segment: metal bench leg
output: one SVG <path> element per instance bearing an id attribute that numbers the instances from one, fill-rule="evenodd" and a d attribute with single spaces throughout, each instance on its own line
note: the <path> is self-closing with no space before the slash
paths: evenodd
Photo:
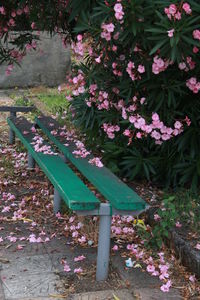
<path id="1" fill-rule="evenodd" d="M 111 221 L 110 210 L 110 206 L 106 204 L 103 206 L 107 206 L 108 215 L 101 215 L 100 217 L 99 232 L 98 246 L 97 263 L 96 280 L 98 281 L 102 281 L 107 279 L 109 267 L 110 247 L 111 227 Z"/>
<path id="2" fill-rule="evenodd" d="M 61 203 L 61 198 L 59 193 L 54 187 L 54 212 L 55 214 L 59 212 L 60 211 Z"/>
<path id="3" fill-rule="evenodd" d="M 15 133 L 14 132 L 10 127 L 9 132 L 9 144 L 11 145 L 15 144 Z"/>
<path id="4" fill-rule="evenodd" d="M 11 145 L 15 144 L 15 133 L 10 127 L 9 132 L 9 144 Z M 11 119 L 13 117 L 16 117 L 16 112 L 11 112 L 10 115 Z"/>
<path id="5" fill-rule="evenodd" d="M 30 169 L 30 170 L 35 168 L 35 161 L 29 151 L 28 153 L 28 169 Z"/>

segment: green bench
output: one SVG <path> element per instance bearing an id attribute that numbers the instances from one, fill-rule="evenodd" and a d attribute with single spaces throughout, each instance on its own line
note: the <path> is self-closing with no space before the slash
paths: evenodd
<path id="1" fill-rule="evenodd" d="M 50 180 L 54 187 L 54 212 L 57 213 L 60 209 L 61 199 L 65 201 L 66 205 L 78 215 L 85 216 L 91 215 L 100 217 L 96 278 L 98 282 L 106 279 L 108 275 L 109 260 L 110 252 L 110 241 L 111 223 L 112 215 L 128 215 L 137 216 L 149 206 L 131 189 L 113 174 L 105 167 L 98 168 L 98 167 L 89 163 L 88 159 L 94 158 L 91 154 L 88 158 L 78 158 L 73 153 L 76 148 L 74 141 L 67 141 L 66 147 L 66 139 L 63 134 L 63 130 L 57 122 L 50 117 L 41 116 L 37 118 L 35 123 L 42 131 L 46 136 L 59 150 L 63 157 L 52 149 L 49 143 L 45 142 L 45 146 L 50 149 L 50 154 L 46 153 L 36 152 L 34 148 L 33 142 L 36 135 L 31 129 L 33 125 L 24 118 L 20 118 L 12 117 L 8 118 L 8 123 L 12 131 L 17 135 L 28 151 L 28 164 L 29 168 L 34 168 L 34 162 L 36 162 Z M 96 188 L 106 199 L 105 203 L 102 203 L 88 188 L 81 180 L 71 169 L 66 162 L 70 161 L 89 182 L 93 184 Z"/>

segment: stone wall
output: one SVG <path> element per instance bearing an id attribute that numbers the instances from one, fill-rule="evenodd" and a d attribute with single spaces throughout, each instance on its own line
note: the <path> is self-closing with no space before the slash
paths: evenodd
<path id="1" fill-rule="evenodd" d="M 56 35 L 51 38 L 47 33 L 41 34 L 41 40 L 39 43 L 39 50 L 35 51 L 31 50 L 23 60 L 21 67 L 15 65 L 14 69 L 11 75 L 8 76 L 5 74 L 6 66 L 0 66 L 0 89 L 12 88 L 17 87 L 30 87 L 42 85 L 49 86 L 56 86 L 61 83 L 65 82 L 66 74 L 70 67 L 70 49 L 63 47 L 60 37 Z"/>

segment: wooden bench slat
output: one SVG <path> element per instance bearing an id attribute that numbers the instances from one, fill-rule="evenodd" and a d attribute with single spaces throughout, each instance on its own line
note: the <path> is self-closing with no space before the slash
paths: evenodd
<path id="1" fill-rule="evenodd" d="M 30 107 L 24 106 L 0 106 L 0 112 L 28 112 L 32 111 L 36 109 L 35 106 L 28 106 Z"/>
<path id="2" fill-rule="evenodd" d="M 143 210 L 147 205 L 135 192 L 114 175 L 111 171 L 104 167 L 100 168 L 97 167 L 88 163 L 88 159 L 80 158 L 76 158 L 72 153 L 76 148 L 75 144 L 70 142 L 64 141 L 69 144 L 69 146 L 65 146 L 62 139 L 59 135 L 55 136 L 51 134 L 51 130 L 59 130 L 59 123 L 50 117 L 43 116 L 36 119 L 37 124 L 49 138 L 60 150 L 77 168 L 100 192 L 112 205 L 115 208 L 119 210 Z M 53 123 L 53 126 L 48 125 Z"/>
<path id="3" fill-rule="evenodd" d="M 67 204 L 70 209 L 75 210 L 92 210 L 98 208 L 100 204 L 100 202 L 95 196 L 84 184 L 81 180 L 62 160 L 59 156 L 45 154 L 36 152 L 31 144 L 32 140 L 35 135 L 31 131 L 32 124 L 23 118 L 8 118 L 8 123 L 11 128 L 16 134 L 33 157 L 43 171 L 58 191 L 60 195 Z M 24 134 L 24 131 L 28 131 L 28 134 Z"/>

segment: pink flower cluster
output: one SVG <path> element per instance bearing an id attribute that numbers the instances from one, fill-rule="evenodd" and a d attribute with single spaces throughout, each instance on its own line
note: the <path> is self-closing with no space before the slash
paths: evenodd
<path id="1" fill-rule="evenodd" d="M 69 82 L 73 84 L 73 89 L 72 94 L 75 96 L 79 96 L 81 94 L 85 93 L 85 79 L 82 71 L 80 69 L 78 72 L 78 75 L 73 77 L 74 78 L 69 78 Z M 67 99 L 69 98 L 67 97 L 66 97 Z M 70 98 L 71 100 L 71 97 Z"/>
<path id="2" fill-rule="evenodd" d="M 168 35 L 168 37 L 172 38 L 174 35 L 174 31 L 176 30 L 172 29 L 167 31 Z"/>
<path id="3" fill-rule="evenodd" d="M 6 74 L 8 77 L 11 73 L 14 67 L 12 66 L 14 65 L 8 65 L 8 67 L 6 69 Z"/>
<path id="4" fill-rule="evenodd" d="M 11 50 L 10 53 L 11 57 L 16 59 L 19 64 L 22 60 L 24 56 L 24 53 L 21 53 L 17 50 Z"/>
<path id="5" fill-rule="evenodd" d="M 192 91 L 193 91 L 194 94 L 197 94 L 199 92 L 200 88 L 200 82 L 198 82 L 196 77 L 192 77 L 186 81 L 186 86 Z"/>
<path id="6" fill-rule="evenodd" d="M 73 151 L 73 154 L 77 157 L 85 158 L 89 155 L 92 154 L 88 151 L 87 150 L 84 145 L 81 141 L 77 140 L 78 141 L 74 141 L 76 146 L 76 150 Z"/>
<path id="7" fill-rule="evenodd" d="M 186 58 L 186 62 L 182 61 L 184 62 L 179 63 L 178 67 L 179 67 L 180 70 L 184 70 L 186 72 L 190 71 L 188 70 L 193 70 L 195 68 L 196 62 L 191 59 L 193 58 L 189 56 Z"/>
<path id="8" fill-rule="evenodd" d="M 136 68 L 134 62 L 130 61 L 129 62 L 127 66 L 126 70 L 133 82 L 134 81 L 142 78 L 141 77 L 139 74 L 141 74 L 145 72 L 145 67 L 143 65 L 139 65 L 137 69 Z"/>
<path id="9" fill-rule="evenodd" d="M 36 236 L 33 232 L 32 235 L 31 233 L 28 239 L 30 243 L 41 243 L 48 242 L 51 240 L 47 237 L 46 236 L 43 240 L 41 237 L 42 236 L 36 237 Z"/>
<path id="10" fill-rule="evenodd" d="M 89 163 L 98 167 L 101 168 L 104 166 L 100 159 L 101 158 L 96 157 L 92 159 L 91 159 L 88 161 Z"/>
<path id="11" fill-rule="evenodd" d="M 87 105 L 87 106 L 91 107 L 93 102 L 96 106 L 97 106 L 98 110 L 103 110 L 101 109 L 109 110 L 112 105 L 112 102 L 110 102 L 108 96 L 109 96 L 107 92 L 103 91 L 97 91 L 97 87 L 98 88 L 96 84 L 91 84 L 89 88 L 89 92 L 91 95 L 91 97 L 90 98 L 85 100 Z"/>
<path id="12" fill-rule="evenodd" d="M 123 20 L 124 14 L 123 7 L 121 3 L 117 3 L 114 5 L 115 17 L 116 19 L 120 21 Z M 119 0 L 118 2 L 120 2 Z"/>
<path id="13" fill-rule="evenodd" d="M 106 133 L 110 139 L 114 139 L 115 137 L 115 132 L 119 132 L 120 131 L 120 127 L 117 125 L 113 126 L 115 125 L 104 123 L 102 127 L 104 131 L 105 133 L 106 131 Z"/>
<path id="14" fill-rule="evenodd" d="M 9 14 L 9 20 L 7 22 L 2 28 L 0 26 L 0 37 L 1 35 L 1 31 L 3 32 L 7 32 L 11 29 L 16 25 L 15 23 L 15 19 L 17 16 L 21 16 L 23 14 L 28 15 L 30 11 L 28 6 L 26 4 L 25 6 L 16 10 L 12 10 L 11 14 Z M 6 10 L 2 5 L 0 8 L 0 13 L 1 15 L 5 15 L 7 14 Z"/>
<path id="15" fill-rule="evenodd" d="M 147 260 L 146 258 L 145 262 L 147 265 L 147 272 L 148 272 L 153 276 L 159 276 L 159 278 L 162 282 L 164 280 L 166 283 L 164 284 L 160 287 L 161 291 L 165 292 L 169 292 L 169 288 L 171 287 L 172 283 L 169 279 L 170 276 L 168 270 L 169 272 L 169 264 L 165 262 L 164 255 L 163 251 L 162 253 L 161 251 L 159 254 L 158 252 L 160 263 L 157 269 L 156 268 L 153 258 L 150 256 Z M 167 282 L 165 281 L 167 280 Z"/>
<path id="16" fill-rule="evenodd" d="M 66 260 L 62 260 L 61 262 L 64 266 L 64 271 L 67 272 L 67 273 L 71 271 L 71 269 L 69 265 Z M 79 268 L 75 268 L 73 272 L 76 274 L 79 274 L 83 273 L 83 270 L 80 266 Z M 76 260 L 75 261 L 76 263 Z"/>
<path id="17" fill-rule="evenodd" d="M 174 136 L 176 136 L 183 132 L 183 125 L 180 121 L 176 121 L 174 124 L 174 128 L 169 127 L 165 126 L 163 122 L 161 122 L 157 113 L 153 113 L 152 116 L 152 123 L 150 126 L 151 129 L 152 127 L 151 136 L 151 137 L 155 139 L 156 140 L 156 144 L 162 144 L 162 142 L 170 139 Z"/>
<path id="18" fill-rule="evenodd" d="M 5 15 L 6 13 L 5 9 L 2 5 L 0 8 L 0 14 Z"/>
<path id="19" fill-rule="evenodd" d="M 101 34 L 101 37 L 104 39 L 106 39 L 106 41 L 110 41 L 111 39 L 111 33 L 113 33 L 115 28 L 115 25 L 112 23 L 107 24 L 103 23 L 102 23 L 101 27 L 103 30 Z"/>
<path id="20" fill-rule="evenodd" d="M 119 71 L 118 64 L 117 62 L 113 62 L 112 65 L 113 70 L 113 74 L 120 77 L 122 76 L 122 72 L 120 69 Z"/>
<path id="21" fill-rule="evenodd" d="M 149 124 L 147 124 L 145 119 L 138 113 L 132 114 L 134 112 L 138 109 L 139 102 L 142 106 L 145 102 L 145 98 L 138 99 L 136 96 L 132 99 L 134 103 L 125 108 L 125 104 L 123 100 L 119 101 L 116 107 L 119 111 L 120 108 L 122 112 L 122 118 L 126 120 L 127 118 L 132 125 L 133 123 L 134 128 L 129 127 L 129 128 L 124 130 L 123 135 L 129 137 L 129 143 L 131 143 L 133 137 L 140 139 L 144 136 L 150 135 L 156 142 L 156 144 L 162 144 L 162 142 L 168 140 L 177 135 L 183 132 L 183 124 L 179 121 L 174 122 L 174 128 L 168 127 L 159 119 L 159 115 L 156 113 L 152 113 L 152 122 Z M 115 137 L 114 130 L 115 126 L 106 124 L 105 128 L 102 129 L 107 133 L 108 137 L 113 139 Z M 186 124 L 189 126 L 189 122 L 185 120 Z"/>
<path id="22" fill-rule="evenodd" d="M 158 55 L 156 55 L 153 60 L 154 61 L 152 65 L 152 72 L 157 75 L 158 74 L 161 72 L 165 71 L 169 65 L 170 64 L 169 60 L 163 60 L 163 59 L 158 57 Z"/>
<path id="23" fill-rule="evenodd" d="M 83 36 L 79 34 L 77 37 L 77 42 L 72 42 L 71 44 L 71 48 L 74 53 L 75 54 L 77 59 L 81 60 L 84 56 L 86 51 L 86 45 L 83 41 Z"/>
<path id="24" fill-rule="evenodd" d="M 43 153 L 47 155 L 59 155 L 56 153 L 52 150 L 50 145 L 45 145 L 44 142 L 43 138 L 41 136 L 37 135 L 35 135 L 34 139 L 33 137 L 33 142 L 31 143 L 34 147 L 34 150 L 37 152 Z"/>
<path id="25" fill-rule="evenodd" d="M 26 50 L 30 50 L 35 49 L 37 48 L 37 44 L 36 41 L 31 41 L 33 42 L 26 45 Z"/>
<path id="26" fill-rule="evenodd" d="M 60 127 L 59 130 L 52 130 L 51 133 L 52 134 L 66 139 L 66 143 L 64 144 L 67 148 L 71 142 L 71 145 L 74 149 L 72 153 L 78 158 L 85 158 L 92 154 L 91 153 L 91 152 L 87 150 L 84 144 L 81 140 L 77 139 L 77 136 L 74 130 L 68 131 L 67 129 L 66 131 L 66 126 L 62 127 Z M 103 167 L 103 163 L 102 163 L 100 158 L 98 157 L 94 157 L 88 161 L 89 163 L 98 167 Z M 54 124 L 53 123 L 49 123 L 49 126 L 53 128 L 54 126 Z"/>
<path id="27" fill-rule="evenodd" d="M 172 19 L 177 20 L 181 20 L 182 15 L 181 17 L 182 9 L 187 15 L 188 13 L 188 15 L 192 13 L 192 11 L 189 4 L 187 3 L 183 3 L 182 7 L 178 6 L 174 4 L 172 4 L 168 7 L 164 9 L 165 14 L 167 15 L 170 20 Z"/>

